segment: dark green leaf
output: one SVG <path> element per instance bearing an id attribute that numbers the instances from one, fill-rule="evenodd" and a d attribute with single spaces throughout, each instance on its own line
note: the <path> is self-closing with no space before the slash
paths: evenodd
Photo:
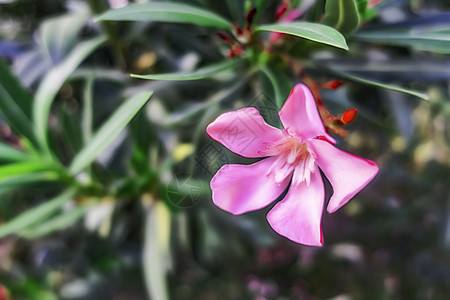
<path id="1" fill-rule="evenodd" d="M 32 99 L 31 95 L 22 87 L 20 83 L 5 63 L 0 58 L 0 110 L 8 125 L 18 134 L 22 135 L 31 141 L 35 141 L 33 134 L 32 124 L 30 117 L 31 115 Z"/>

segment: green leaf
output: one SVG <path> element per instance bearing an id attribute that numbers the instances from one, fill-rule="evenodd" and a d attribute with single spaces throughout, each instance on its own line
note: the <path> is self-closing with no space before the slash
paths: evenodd
<path id="1" fill-rule="evenodd" d="M 264 66 L 260 68 L 261 72 L 267 77 L 272 85 L 272 87 L 274 94 L 276 106 L 280 109 L 281 109 L 283 102 L 284 99 L 281 90 L 280 86 L 274 73 L 270 68 Z"/>
<path id="2" fill-rule="evenodd" d="M 0 166 L 0 182 L 5 178 L 11 177 L 17 175 L 31 173 L 39 171 L 49 170 L 51 167 L 39 161 L 33 161 L 29 162 L 21 162 Z"/>
<path id="3" fill-rule="evenodd" d="M 20 151 L 8 145 L 1 143 L 0 144 L 0 161 L 21 161 L 26 160 L 30 157 L 27 153 Z"/>
<path id="4" fill-rule="evenodd" d="M 141 75 L 131 74 L 131 76 L 135 78 L 155 80 L 196 80 L 210 77 L 212 76 L 228 70 L 234 68 L 242 62 L 242 60 L 230 60 L 219 63 L 207 66 L 204 67 L 191 72 L 165 73 L 167 74 L 157 74 Z"/>
<path id="5" fill-rule="evenodd" d="M 43 171 L 45 172 L 40 172 L 26 173 L 8 177 L 0 180 L 0 194 L 10 191 L 14 189 L 22 188 L 29 184 L 52 181 L 55 181 L 61 178 L 56 172 L 52 171 Z"/>
<path id="6" fill-rule="evenodd" d="M 32 99 L 31 95 L 25 90 L 17 79 L 12 73 L 9 67 L 0 59 L 0 110 L 4 118 L 8 124 L 17 134 L 22 135 L 31 141 L 36 142 L 33 135 L 32 124 L 30 117 L 31 115 Z"/>
<path id="7" fill-rule="evenodd" d="M 444 31 L 442 32 L 414 31 L 404 32 L 369 31 L 371 32 L 360 33 L 352 37 L 359 41 L 371 42 L 388 45 L 411 47 L 418 50 L 427 51 L 443 54 L 450 54 L 450 35 Z"/>
<path id="8" fill-rule="evenodd" d="M 59 178 L 57 173 L 53 171 L 46 171 L 42 172 L 38 172 L 18 174 L 14 176 L 10 176 L 0 180 L 0 191 L 2 192 L 25 185 L 32 183 L 38 182 L 49 181 L 57 180 Z"/>
<path id="9" fill-rule="evenodd" d="M 40 27 L 40 32 L 42 45 L 47 54 L 54 64 L 56 64 L 61 61 L 75 44 L 78 35 L 88 19 L 89 14 L 86 12 L 78 12 L 76 13 L 72 13 L 45 20 Z"/>
<path id="10" fill-rule="evenodd" d="M 253 106 L 257 107 L 260 112 L 268 123 L 273 126 L 277 127 L 281 126 L 277 112 L 280 110 L 288 96 L 293 86 L 292 81 L 282 72 L 268 66 L 263 66 L 259 68 L 261 72 L 267 79 L 267 81 L 261 78 L 262 92 L 261 97 L 256 97 L 257 101 L 263 103 L 255 103 Z"/>
<path id="11" fill-rule="evenodd" d="M 96 19 L 98 21 L 103 21 L 107 20 L 114 21 L 154 21 L 193 24 L 208 27 L 213 27 L 231 30 L 233 25 L 228 21 L 220 16 L 210 11 L 184 4 L 167 2 L 149 2 L 151 3 L 137 4 L 132 4 L 122 8 L 107 11 Z"/>
<path id="12" fill-rule="evenodd" d="M 170 266 L 170 240 L 171 216 L 169 211 L 162 201 L 157 201 L 152 207 L 148 208 L 146 219 L 143 255 L 143 264 L 146 287 L 151 299 L 168 300 L 169 296 L 166 278 L 166 274 Z"/>
<path id="13" fill-rule="evenodd" d="M 321 24 L 306 22 L 293 22 L 289 23 L 282 23 L 266 25 L 259 26 L 255 28 L 255 31 L 265 31 L 278 32 L 292 35 L 296 36 L 320 43 L 329 45 L 347 50 L 349 50 L 344 37 L 340 32 L 333 28 L 325 25 Z"/>
<path id="14" fill-rule="evenodd" d="M 75 196 L 77 190 L 73 189 L 69 189 L 57 196 L 36 207 L 30 209 L 0 227 L 0 238 L 10 234 L 20 232 L 20 231 L 45 219 L 56 211 Z"/>
<path id="15" fill-rule="evenodd" d="M 20 232 L 19 231 L 19 235 L 26 238 L 33 239 L 42 237 L 56 231 L 62 230 L 71 226 L 83 217 L 87 213 L 90 206 L 86 205 L 71 210 L 54 217 L 49 220 L 42 223 L 36 226 L 30 227 Z"/>
<path id="16" fill-rule="evenodd" d="M 84 89 L 83 98 L 83 111 L 82 126 L 83 138 L 85 145 L 91 138 L 92 134 L 93 112 L 93 100 L 94 84 L 95 78 L 93 74 L 86 80 L 86 84 Z"/>
<path id="17" fill-rule="evenodd" d="M 74 158 L 70 167 L 70 172 L 73 174 L 77 174 L 95 160 L 97 156 L 101 154 L 126 126 L 141 108 L 149 99 L 154 92 L 142 92 L 133 96 L 122 104 L 106 122 L 102 126 L 89 142 Z"/>
<path id="18" fill-rule="evenodd" d="M 98 37 L 93 39 L 80 43 L 74 48 L 70 54 L 64 61 L 49 72 L 44 78 L 40 84 L 35 97 L 33 112 L 33 118 L 35 125 L 35 130 L 36 136 L 43 150 L 49 151 L 49 146 L 47 140 L 48 120 L 52 103 L 56 95 L 66 80 L 74 71 L 82 61 L 100 45 L 105 41 L 105 37 Z"/>
<path id="19" fill-rule="evenodd" d="M 428 95 L 424 93 L 404 88 L 397 85 L 391 84 L 383 83 L 352 74 L 349 73 L 316 66 L 318 68 L 324 71 L 335 75 L 345 79 L 360 83 L 374 86 L 391 90 L 408 94 L 415 96 L 424 100 L 428 100 Z"/>
<path id="20" fill-rule="evenodd" d="M 325 7 L 325 14 L 323 22 L 324 24 L 335 28 L 343 34 L 348 35 L 352 33 L 359 27 L 360 19 L 357 5 L 355 0 L 327 0 Z"/>

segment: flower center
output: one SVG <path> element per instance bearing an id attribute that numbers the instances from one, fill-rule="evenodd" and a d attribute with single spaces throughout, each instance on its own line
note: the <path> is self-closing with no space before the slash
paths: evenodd
<path id="1" fill-rule="evenodd" d="M 284 132 L 285 136 L 279 141 L 271 145 L 268 150 L 267 153 L 272 156 L 277 156 L 277 158 L 267 173 L 267 176 L 274 176 L 274 181 L 280 185 L 285 179 L 293 173 L 292 180 L 292 184 L 298 185 L 305 180 L 309 186 L 311 172 L 315 172 L 315 160 L 313 156 L 309 151 L 306 143 L 300 138 L 292 134 L 286 129 Z"/>

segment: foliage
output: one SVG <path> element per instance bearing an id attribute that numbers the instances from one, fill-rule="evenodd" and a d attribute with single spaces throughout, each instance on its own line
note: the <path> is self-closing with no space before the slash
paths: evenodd
<path id="1" fill-rule="evenodd" d="M 13 299 L 145 299 L 147 294 L 153 299 L 344 299 L 447 299 L 449 294 L 449 188 L 450 166 L 449 39 L 450 34 L 449 5 L 444 1 L 402 1 L 332 0 L 300 1 L 253 0 L 239 1 L 143 1 L 112 9 L 116 3 L 133 1 L 13 0 L 0 2 L 0 262 L 0 298 L 7 289 Z M 269 124 L 279 126 L 277 113 L 295 82 L 305 82 L 313 92 L 326 127 L 335 135 L 341 148 L 378 162 L 381 170 L 376 180 L 339 213 L 323 216 L 327 244 L 322 248 L 311 248 L 293 244 L 274 234 L 263 220 L 268 210 L 233 218 L 212 205 L 208 181 L 223 163 L 247 162 L 209 139 L 204 128 L 222 112 L 247 106 L 256 106 Z M 357 108 L 359 118 L 348 126 L 341 121 L 346 110 Z M 282 21 L 291 11 L 301 16 L 296 21 Z"/>

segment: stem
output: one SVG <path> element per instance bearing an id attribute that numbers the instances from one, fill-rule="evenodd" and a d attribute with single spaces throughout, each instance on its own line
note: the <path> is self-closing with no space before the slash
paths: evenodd
<path id="1" fill-rule="evenodd" d="M 127 66 L 124 53 L 119 39 L 116 31 L 113 26 L 109 22 L 101 21 L 100 24 L 102 31 L 107 35 L 109 43 L 111 44 L 115 61 L 118 66 L 122 69 L 126 70 Z M 92 13 L 96 15 L 101 13 L 108 9 L 109 6 L 106 0 L 88 0 L 88 4 Z"/>

